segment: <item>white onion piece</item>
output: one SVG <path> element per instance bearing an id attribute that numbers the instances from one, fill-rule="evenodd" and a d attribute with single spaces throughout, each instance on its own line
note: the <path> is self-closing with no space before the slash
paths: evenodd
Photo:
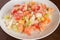
<path id="1" fill-rule="evenodd" d="M 36 13 L 36 17 L 40 17 L 41 19 L 42 15 L 41 13 L 40 13 Z"/>
<path id="2" fill-rule="evenodd" d="M 10 29 L 12 24 L 13 24 L 14 19 L 12 18 L 10 22 L 8 24 L 8 29 Z"/>
<path id="3" fill-rule="evenodd" d="M 30 18 L 31 24 L 34 24 L 35 20 L 35 15 L 34 15 Z"/>

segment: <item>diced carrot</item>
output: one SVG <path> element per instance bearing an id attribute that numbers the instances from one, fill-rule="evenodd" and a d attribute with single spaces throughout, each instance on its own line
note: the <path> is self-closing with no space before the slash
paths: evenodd
<path id="1" fill-rule="evenodd" d="M 52 21 L 48 18 L 44 18 L 46 19 L 42 22 L 41 23 L 41 28 L 40 26 L 41 31 L 44 31 L 47 24 L 48 24 Z"/>
<path id="2" fill-rule="evenodd" d="M 47 24 L 47 22 L 45 21 L 41 23 L 40 26 L 41 26 L 40 29 L 42 31 L 44 31 Z"/>
<path id="3" fill-rule="evenodd" d="M 47 24 L 51 22 L 51 19 L 49 18 L 45 18 L 45 20 L 47 23 Z"/>
<path id="4" fill-rule="evenodd" d="M 52 21 L 48 18 L 47 21 L 49 23 Z"/>
<path id="5" fill-rule="evenodd" d="M 30 12 L 29 11 L 25 11 L 24 14 L 25 15 L 29 14 Z"/>
<path id="6" fill-rule="evenodd" d="M 23 25 L 25 22 L 25 20 L 20 20 L 17 22 Z"/>
<path id="7" fill-rule="evenodd" d="M 30 36 L 31 34 L 30 29 L 29 28 L 25 28 L 24 33 Z"/>
<path id="8" fill-rule="evenodd" d="M 29 20 L 31 16 L 30 12 L 27 16 L 27 17 Z"/>
<path id="9" fill-rule="evenodd" d="M 22 27 L 24 26 L 19 24 L 18 27 L 19 32 L 22 32 L 24 27 Z"/>
<path id="10" fill-rule="evenodd" d="M 31 7 L 32 11 L 35 11 L 35 5 L 34 5 Z"/>
<path id="11" fill-rule="evenodd" d="M 53 14 L 54 10 L 53 8 L 49 8 L 48 10 L 51 14 L 52 12 Z"/>
<path id="12" fill-rule="evenodd" d="M 29 27 L 29 29 L 32 33 L 33 29 L 33 26 Z"/>

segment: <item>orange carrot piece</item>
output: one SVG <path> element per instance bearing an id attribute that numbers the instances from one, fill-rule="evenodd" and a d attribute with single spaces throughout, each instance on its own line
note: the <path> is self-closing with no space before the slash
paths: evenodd
<path id="1" fill-rule="evenodd" d="M 22 32 L 23 31 L 23 27 L 24 26 L 20 25 L 18 27 L 19 32 Z"/>
<path id="2" fill-rule="evenodd" d="M 39 30 L 44 31 L 45 30 L 45 26 L 43 26 L 39 28 L 41 29 Z"/>
<path id="3" fill-rule="evenodd" d="M 30 36 L 31 34 L 30 30 L 27 28 L 25 28 L 24 33 Z"/>

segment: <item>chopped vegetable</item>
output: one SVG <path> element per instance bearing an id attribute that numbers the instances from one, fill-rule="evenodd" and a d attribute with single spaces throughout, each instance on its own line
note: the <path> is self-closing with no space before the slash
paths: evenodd
<path id="1" fill-rule="evenodd" d="M 41 19 L 42 15 L 41 13 L 40 13 L 36 13 L 36 17 L 40 17 Z"/>
<path id="2" fill-rule="evenodd" d="M 14 31 L 18 32 L 18 26 L 17 25 L 13 25 L 12 28 Z"/>
<path id="3" fill-rule="evenodd" d="M 4 17 L 6 20 L 10 19 L 10 16 L 6 16 Z"/>
<path id="4" fill-rule="evenodd" d="M 19 32 L 23 32 L 24 27 L 22 26 L 24 25 L 19 24 L 18 27 Z"/>
<path id="5" fill-rule="evenodd" d="M 53 8 L 49 8 L 48 11 L 49 13 L 53 13 L 54 11 L 54 9 Z"/>
<path id="6" fill-rule="evenodd" d="M 30 29 L 29 28 L 25 28 L 24 33 L 30 36 L 31 34 Z"/>
<path id="7" fill-rule="evenodd" d="M 20 25 L 21 24 L 24 24 L 24 20 L 19 20 Z"/>
<path id="8" fill-rule="evenodd" d="M 44 15 L 47 17 L 50 15 L 48 13 Z"/>
<path id="9" fill-rule="evenodd" d="M 28 21 L 26 24 L 27 28 L 31 23 L 31 21 Z"/>
<path id="10" fill-rule="evenodd" d="M 44 17 L 39 18 L 42 20 L 40 21 L 44 21 L 45 20 Z"/>

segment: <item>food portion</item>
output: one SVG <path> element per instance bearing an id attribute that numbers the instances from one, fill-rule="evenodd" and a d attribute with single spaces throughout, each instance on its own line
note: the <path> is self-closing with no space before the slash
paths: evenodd
<path id="1" fill-rule="evenodd" d="M 4 21 L 8 29 L 13 30 L 13 31 L 22 33 L 26 34 L 30 36 L 33 31 L 44 31 L 47 25 L 51 22 L 51 18 L 50 18 L 54 10 L 53 8 L 48 7 L 44 4 L 40 3 L 42 4 L 39 4 L 35 2 L 30 2 L 26 4 L 20 4 L 22 5 L 18 4 L 14 5 L 14 6 L 10 14 L 4 16 Z"/>

